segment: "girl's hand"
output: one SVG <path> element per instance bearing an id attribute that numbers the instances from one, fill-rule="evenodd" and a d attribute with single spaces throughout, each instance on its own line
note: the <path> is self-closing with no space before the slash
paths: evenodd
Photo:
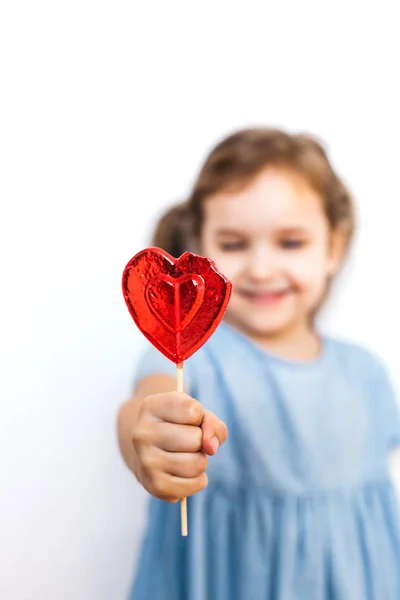
<path id="1" fill-rule="evenodd" d="M 228 432 L 225 424 L 210 411 L 204 411 L 200 403 L 184 393 L 175 391 L 147 396 L 142 401 L 132 433 L 132 440 L 136 456 L 135 476 L 150 494 L 164 500 L 175 502 L 182 498 L 195 494 L 207 486 L 206 466 L 208 461 L 207 454 L 212 456 L 226 439 Z"/>

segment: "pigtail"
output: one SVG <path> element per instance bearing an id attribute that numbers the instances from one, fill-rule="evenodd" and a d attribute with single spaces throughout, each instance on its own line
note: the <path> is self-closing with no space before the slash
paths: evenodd
<path id="1" fill-rule="evenodd" d="M 159 220 L 153 233 L 152 244 L 157 247 L 161 248 L 173 256 L 177 258 L 186 251 L 193 251 L 194 240 L 193 239 L 193 216 L 192 218 L 190 207 L 188 201 L 174 206 L 168 210 Z"/>

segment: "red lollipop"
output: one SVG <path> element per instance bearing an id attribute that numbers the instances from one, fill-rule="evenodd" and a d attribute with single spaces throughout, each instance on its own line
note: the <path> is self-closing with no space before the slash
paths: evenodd
<path id="1" fill-rule="evenodd" d="M 183 392 L 183 361 L 187 359 L 205 343 L 216 329 L 226 310 L 231 295 L 231 284 L 217 269 L 211 260 L 186 251 L 178 260 L 158 248 L 148 248 L 138 253 L 129 261 L 124 270 L 122 281 L 123 294 L 129 311 L 135 323 L 148 340 L 169 359 L 177 364 L 177 390 Z M 181 502 L 182 536 L 187 534 L 186 498 Z"/>

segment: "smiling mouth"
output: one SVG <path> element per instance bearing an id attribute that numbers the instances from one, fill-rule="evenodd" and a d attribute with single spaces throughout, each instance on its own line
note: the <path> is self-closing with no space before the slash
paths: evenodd
<path id="1" fill-rule="evenodd" d="M 253 304 L 260 305 L 271 305 L 277 303 L 285 298 L 289 295 L 290 291 L 287 287 L 286 289 L 277 290 L 261 291 L 237 290 L 238 295 L 242 297 Z"/>

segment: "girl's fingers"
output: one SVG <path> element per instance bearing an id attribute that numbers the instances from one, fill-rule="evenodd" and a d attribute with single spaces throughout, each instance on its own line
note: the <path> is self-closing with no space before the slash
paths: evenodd
<path id="1" fill-rule="evenodd" d="M 186 453 L 172 452 L 174 453 L 168 453 L 161 451 L 162 455 L 160 456 L 161 462 L 161 470 L 176 477 L 189 479 L 199 477 L 206 470 L 208 461 L 207 457 L 204 452 Z"/>
<path id="2" fill-rule="evenodd" d="M 152 494 L 159 498 L 173 502 L 186 497 L 194 495 L 205 488 L 208 482 L 206 472 L 202 473 L 200 476 L 192 478 L 182 478 L 160 472 L 158 472 L 145 488 Z"/>
<path id="3" fill-rule="evenodd" d="M 192 425 L 184 425 L 162 422 L 151 422 L 153 423 L 144 424 L 133 432 L 132 440 L 134 445 L 137 449 L 139 454 L 141 449 L 147 447 L 155 447 L 168 452 L 179 452 L 194 453 L 200 451 L 202 444 L 202 428 Z"/>
<path id="4" fill-rule="evenodd" d="M 201 426 L 204 411 L 200 403 L 188 395 L 182 392 L 172 391 L 162 395 L 158 394 L 153 396 L 148 396 L 143 402 L 140 410 L 142 414 L 155 420 L 178 424 L 193 425 Z"/>

